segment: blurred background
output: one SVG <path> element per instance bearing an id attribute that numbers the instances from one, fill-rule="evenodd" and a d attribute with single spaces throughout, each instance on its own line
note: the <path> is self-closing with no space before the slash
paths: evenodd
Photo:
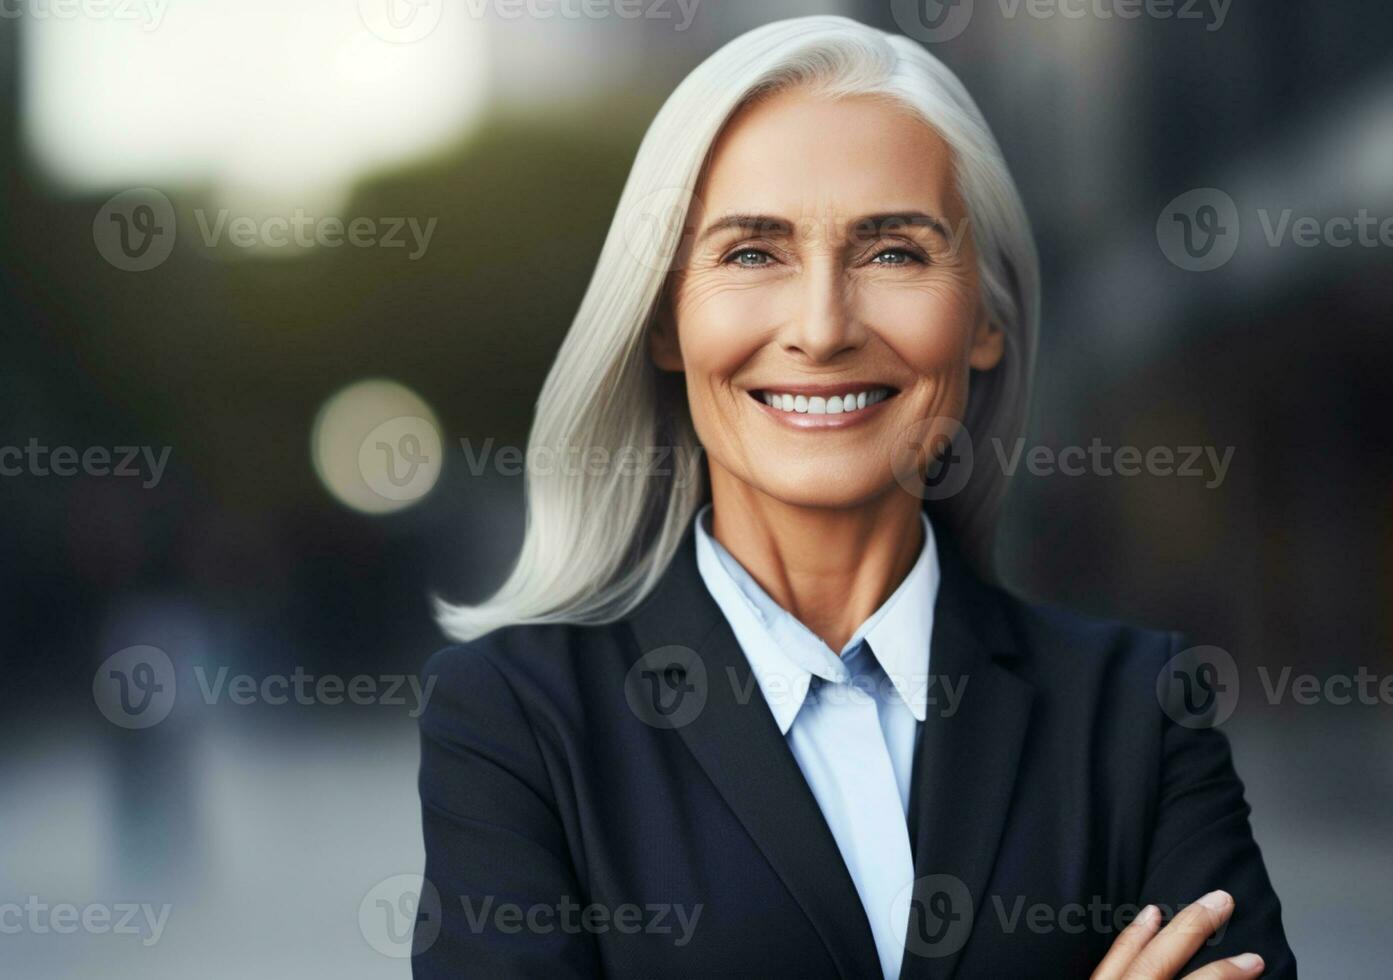
<path id="1" fill-rule="evenodd" d="M 479 600 L 502 579 L 521 537 L 521 475 L 493 453 L 523 445 L 540 383 L 582 295 L 642 133 L 675 83 L 723 42 L 761 23 L 806 13 L 841 13 L 918 38 L 962 77 L 996 132 L 1032 215 L 1045 273 L 1043 343 L 1029 446 L 1210 447 L 1229 464 L 1194 475 L 1019 474 L 1009 500 L 1001 553 L 1005 580 L 1019 592 L 1086 612 L 1184 631 L 1231 653 L 1243 686 L 1228 732 L 1303 976 L 1387 977 L 1393 703 L 1270 694 L 1281 679 L 1393 674 L 1393 473 L 1387 404 L 1393 340 L 1393 6 L 1371 2 L 1292 4 L 848 0 L 526 0 L 134 0 L 108 4 L 13 0 L 0 11 L 0 622 L 0 903 L 144 908 L 127 928 L 64 930 L 38 912 L 0 933 L 0 974 L 18 977 L 408 977 L 399 937 L 372 917 L 384 903 L 411 914 L 394 882 L 421 869 L 414 674 L 444 639 L 432 623 L 429 596 Z"/>

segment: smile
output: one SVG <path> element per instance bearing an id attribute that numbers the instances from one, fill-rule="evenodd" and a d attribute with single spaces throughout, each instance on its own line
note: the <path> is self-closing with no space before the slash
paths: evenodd
<path id="1" fill-rule="evenodd" d="M 826 414 L 833 415 L 858 411 L 885 399 L 892 392 L 886 388 L 876 388 L 857 392 L 849 391 L 841 395 L 822 396 L 761 391 L 754 393 L 768 405 L 786 412 L 802 414 Z"/>
<path id="2" fill-rule="evenodd" d="M 766 412 L 782 422 L 801 428 L 840 428 L 876 414 L 876 407 L 897 393 L 896 389 L 886 386 L 862 386 L 850 385 L 843 388 L 821 387 L 816 389 L 800 388 L 792 390 L 766 389 L 753 389 L 749 391 L 750 396 L 761 404 Z"/>

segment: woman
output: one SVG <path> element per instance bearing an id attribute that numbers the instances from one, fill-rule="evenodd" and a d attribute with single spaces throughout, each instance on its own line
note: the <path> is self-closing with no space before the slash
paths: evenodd
<path id="1" fill-rule="evenodd" d="M 540 397 L 531 445 L 586 462 L 529 473 L 527 534 L 512 577 L 481 607 L 441 607 L 443 627 L 463 643 L 431 658 L 436 693 L 424 717 L 421 781 L 427 877 L 441 904 L 418 924 L 418 977 L 1295 977 L 1295 968 L 1224 736 L 1163 711 L 1156 680 L 1183 646 L 1178 636 L 1083 619 L 1024 603 L 991 584 L 991 546 L 1002 471 L 965 465 L 965 445 L 1022 431 L 1038 316 L 1038 269 L 1025 212 L 991 133 L 957 78 L 917 45 L 838 17 L 809 17 L 767 25 L 732 42 L 695 70 L 670 98 L 646 135 L 590 288 Z M 702 449 L 704 470 L 683 467 Z"/>

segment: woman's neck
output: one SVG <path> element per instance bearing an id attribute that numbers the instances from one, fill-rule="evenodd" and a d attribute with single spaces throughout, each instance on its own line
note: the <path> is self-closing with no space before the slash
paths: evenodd
<path id="1" fill-rule="evenodd" d="M 897 488 L 862 504 L 846 508 L 804 507 L 776 500 L 714 465 L 711 469 L 713 536 L 730 552 L 772 598 L 838 653 L 856 630 L 889 597 L 910 572 L 924 544 L 919 499 Z"/>

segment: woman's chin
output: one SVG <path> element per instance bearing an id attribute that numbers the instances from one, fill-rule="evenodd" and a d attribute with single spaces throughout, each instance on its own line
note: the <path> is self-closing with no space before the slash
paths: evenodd
<path id="1" fill-rule="evenodd" d="M 792 466 L 776 474 L 755 476 L 751 483 L 766 495 L 790 506 L 814 509 L 841 509 L 861 506 L 897 485 L 888 469 L 882 475 L 878 470 L 884 468 L 883 460 L 873 479 L 864 467 L 861 472 L 829 476 L 827 467 L 810 467 L 805 459 L 802 466 Z"/>

